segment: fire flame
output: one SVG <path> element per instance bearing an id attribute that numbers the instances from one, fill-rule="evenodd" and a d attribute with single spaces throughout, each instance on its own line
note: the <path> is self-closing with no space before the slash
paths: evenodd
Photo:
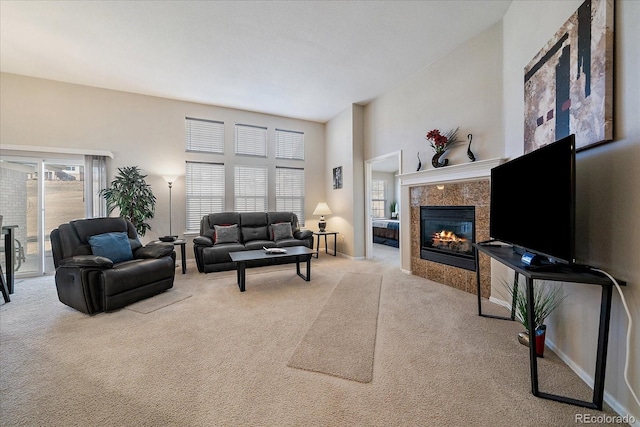
<path id="1" fill-rule="evenodd" d="M 448 241 L 459 242 L 466 241 L 467 239 L 459 237 L 454 233 L 451 231 L 442 230 L 442 231 L 433 234 L 433 240 L 443 241 L 444 242 L 445 241 L 450 242 Z"/>

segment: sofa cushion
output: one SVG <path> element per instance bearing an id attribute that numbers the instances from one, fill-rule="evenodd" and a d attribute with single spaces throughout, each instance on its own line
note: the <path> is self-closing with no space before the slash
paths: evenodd
<path id="1" fill-rule="evenodd" d="M 292 230 L 290 222 L 284 222 L 282 223 L 272 224 L 271 226 L 272 236 L 272 240 L 277 241 L 293 238 Z"/>
<path id="2" fill-rule="evenodd" d="M 266 225 L 261 227 L 249 227 L 243 225 L 241 230 L 243 242 L 247 242 L 257 240 L 269 240 L 269 236 L 268 229 Z"/>
<path id="3" fill-rule="evenodd" d="M 133 256 L 128 236 L 126 232 L 113 232 L 94 235 L 89 237 L 88 240 L 94 255 L 101 256 L 110 259 L 113 263 L 117 263 L 133 259 Z"/>
<path id="4" fill-rule="evenodd" d="M 214 245 L 217 245 L 227 243 L 239 243 L 238 234 L 238 228 L 237 224 L 228 226 L 224 226 L 214 225 L 215 233 Z"/>
<path id="5" fill-rule="evenodd" d="M 240 214 L 240 223 L 241 227 L 255 227 L 264 226 L 268 225 L 268 220 L 266 212 L 244 212 Z"/>
<path id="6" fill-rule="evenodd" d="M 229 243 L 223 244 L 215 245 L 211 247 L 205 247 L 202 251 L 204 264 L 231 263 L 232 261 L 229 255 L 230 252 L 241 251 L 246 250 L 245 246 L 239 243 Z"/>
<path id="7" fill-rule="evenodd" d="M 271 240 L 252 240 L 254 241 L 247 242 L 244 244 L 246 249 L 249 250 L 259 250 L 265 248 L 271 248 L 276 247 L 276 242 L 275 242 Z"/>

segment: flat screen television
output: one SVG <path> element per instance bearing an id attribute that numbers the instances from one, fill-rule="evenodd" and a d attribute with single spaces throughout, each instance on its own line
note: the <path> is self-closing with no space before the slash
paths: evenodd
<path id="1" fill-rule="evenodd" d="M 493 168 L 491 174 L 490 217 L 490 237 L 524 251 L 548 258 L 549 263 L 575 264 L 575 135 L 571 135 Z"/>

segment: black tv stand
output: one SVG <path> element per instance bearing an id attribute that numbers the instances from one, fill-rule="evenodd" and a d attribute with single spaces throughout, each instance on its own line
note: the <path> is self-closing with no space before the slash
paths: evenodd
<path id="1" fill-rule="evenodd" d="M 562 271 L 563 267 L 561 264 L 551 263 L 546 263 L 538 265 L 522 265 L 522 267 L 528 271 L 535 272 L 558 272 Z"/>
<path id="2" fill-rule="evenodd" d="M 518 275 L 523 275 L 526 279 L 526 293 L 528 309 L 528 324 L 534 324 L 533 314 L 534 300 L 534 280 L 547 280 L 559 282 L 567 282 L 591 285 L 599 285 L 602 289 L 597 349 L 592 402 L 585 401 L 540 391 L 538 381 L 538 369 L 536 353 L 536 340 L 532 339 L 529 343 L 531 390 L 533 395 L 542 398 L 592 409 L 602 410 L 603 404 L 605 376 L 613 284 L 610 279 L 586 266 L 573 269 L 569 265 L 555 264 L 559 266 L 550 270 L 531 269 L 525 268 L 521 261 L 521 257 L 508 246 L 499 247 L 492 245 L 473 244 L 476 249 L 476 265 L 478 312 L 479 316 L 508 320 L 514 320 L 514 312 L 515 304 L 512 304 L 511 317 L 504 317 L 482 314 L 482 299 L 480 281 L 480 265 L 479 254 L 483 253 L 505 265 L 514 271 L 514 296 L 517 291 Z M 623 281 L 619 285 L 626 285 Z"/>

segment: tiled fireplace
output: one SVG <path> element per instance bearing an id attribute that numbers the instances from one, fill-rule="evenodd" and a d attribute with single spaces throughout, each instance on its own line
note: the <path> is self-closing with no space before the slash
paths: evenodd
<path id="1" fill-rule="evenodd" d="M 440 258 L 442 253 L 462 251 L 466 252 L 469 244 L 489 239 L 490 168 L 502 163 L 503 159 L 444 167 L 437 170 L 430 170 L 401 175 L 402 185 L 409 187 L 409 201 L 410 217 L 410 259 L 411 273 L 476 295 L 476 283 L 475 260 L 473 253 L 460 263 L 450 257 L 444 260 Z M 466 241 L 449 243 L 448 238 L 440 241 L 440 230 L 426 230 L 426 234 L 433 236 L 430 244 L 428 236 L 423 239 L 426 207 L 436 213 L 436 227 L 455 229 L 442 231 L 446 233 L 450 231 L 461 235 L 454 238 Z M 481 274 L 480 280 L 483 296 L 488 297 L 491 292 L 491 262 L 488 256 L 480 254 Z M 467 212 L 461 221 L 437 218 L 441 214 L 447 216 L 450 212 L 461 209 Z M 460 257 L 458 253 L 452 253 L 453 258 Z M 473 222 L 468 216 L 473 215 Z"/>

